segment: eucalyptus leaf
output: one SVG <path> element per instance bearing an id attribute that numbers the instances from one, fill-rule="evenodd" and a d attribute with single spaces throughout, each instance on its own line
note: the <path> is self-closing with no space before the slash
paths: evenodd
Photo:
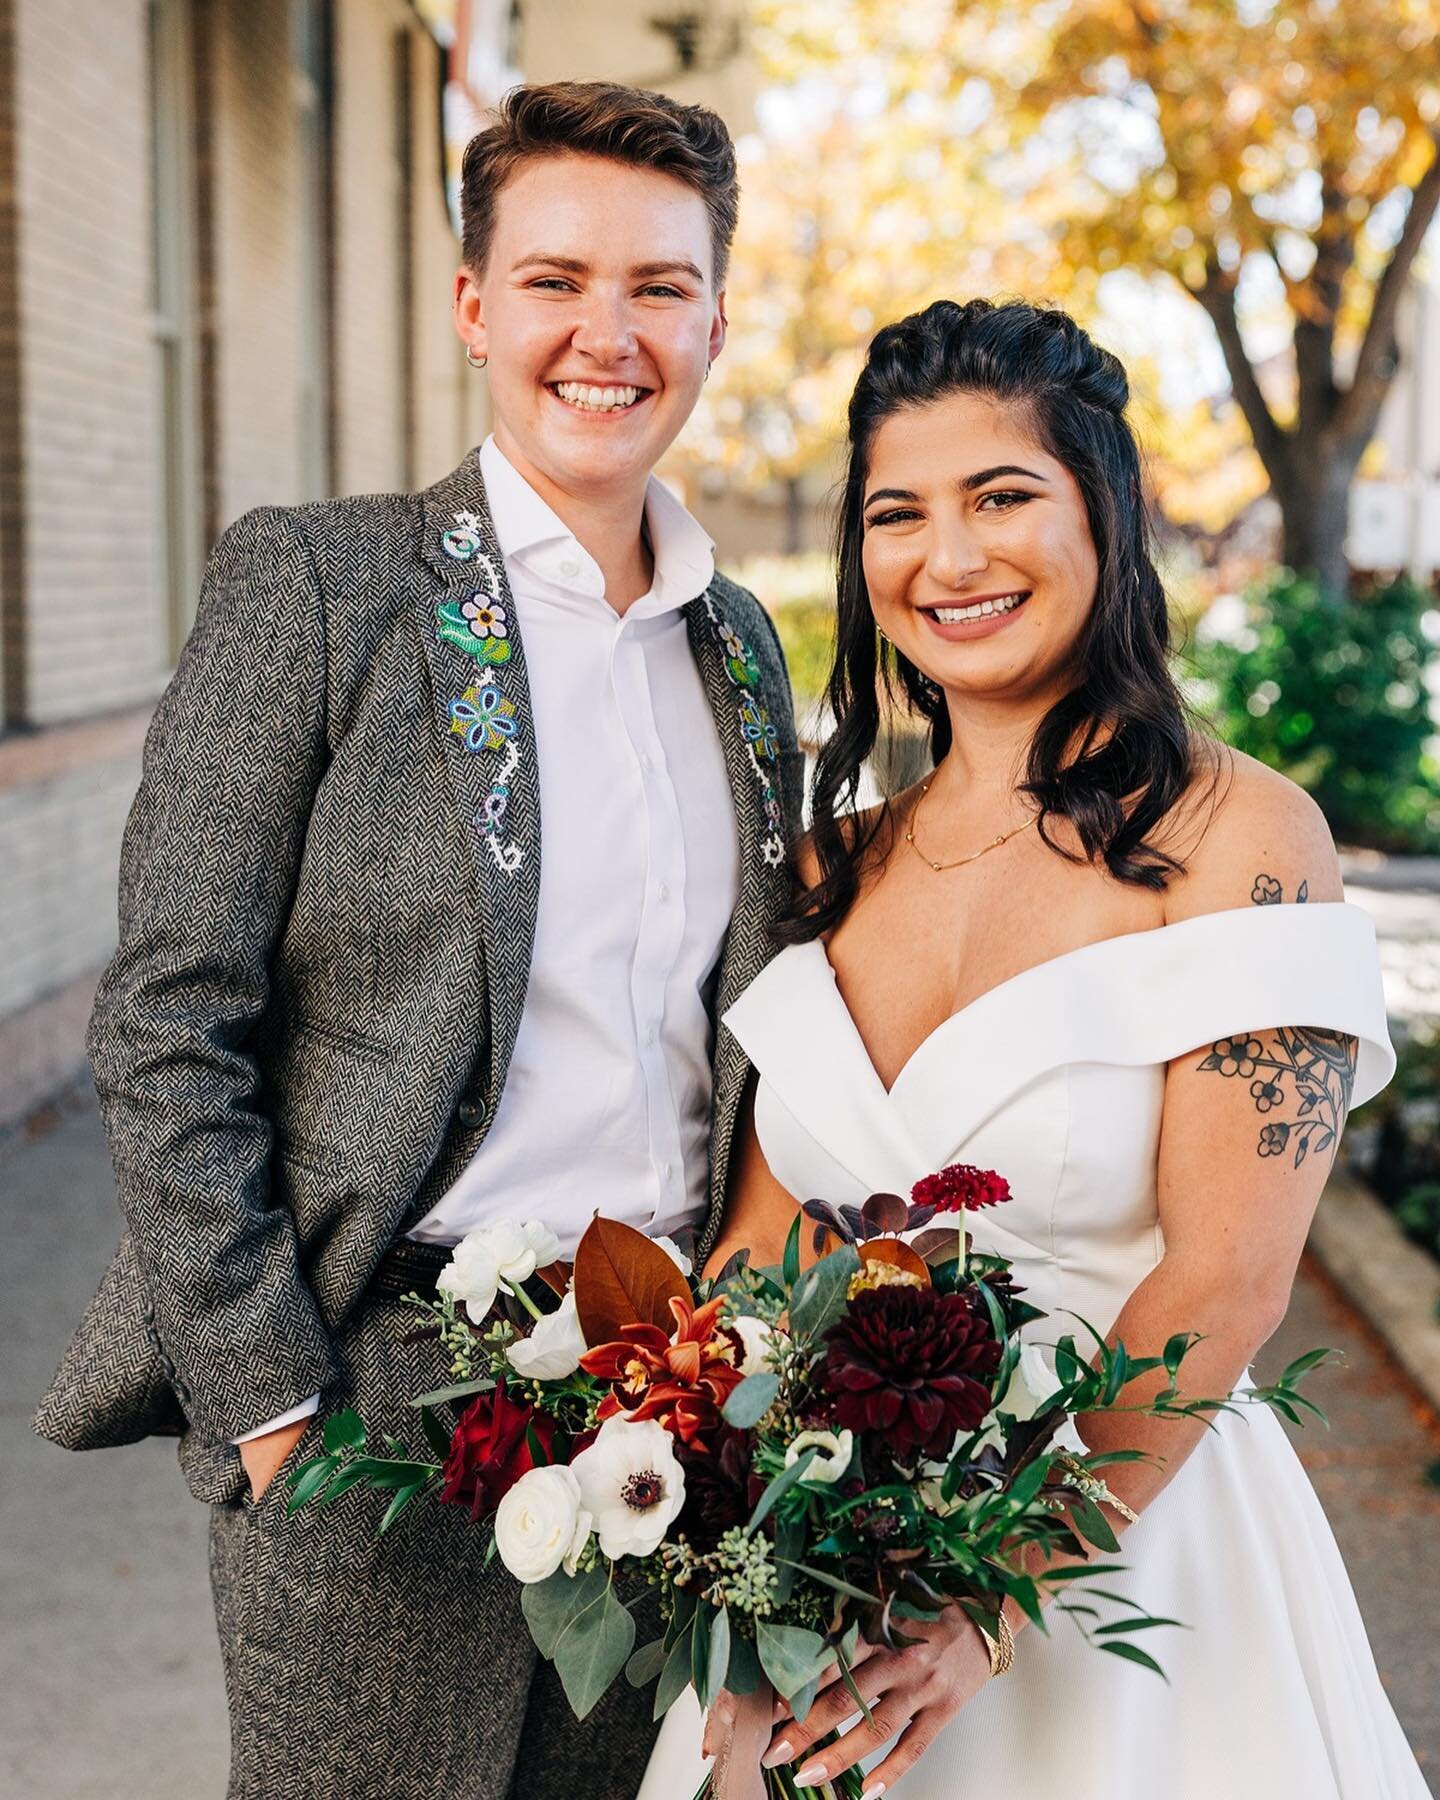
<path id="1" fill-rule="evenodd" d="M 561 1571 L 540 1582 L 524 1584 L 521 1589 L 522 1610 L 537 1648 L 544 1657 L 552 1658 L 562 1633 L 578 1614 L 596 1603 L 608 1584 L 606 1574 L 599 1568 L 573 1578 Z"/>
<path id="2" fill-rule="evenodd" d="M 418 1408 L 432 1407 L 472 1397 L 480 1393 L 492 1391 L 496 1384 L 493 1378 L 479 1378 L 424 1393 L 412 1400 L 409 1404 Z"/>
<path id="3" fill-rule="evenodd" d="M 756 1624 L 756 1647 L 763 1670 L 778 1693 L 787 1700 L 793 1700 L 807 1684 L 818 1680 L 835 1656 L 833 1648 L 828 1647 L 820 1633 L 805 1628 L 772 1623 L 762 1619 Z"/>
<path id="4" fill-rule="evenodd" d="M 733 1630 L 730 1637 L 729 1662 L 725 1685 L 729 1692 L 738 1696 L 754 1692 L 760 1686 L 763 1676 L 754 1642 L 737 1630 Z"/>
<path id="5" fill-rule="evenodd" d="M 625 1670 L 627 1682 L 635 1688 L 642 1688 L 658 1677 L 663 1670 L 668 1656 L 663 1639 L 657 1639 L 635 1651 L 628 1660 Z"/>
<path id="6" fill-rule="evenodd" d="M 563 1631 L 555 1648 L 554 1663 L 576 1719 L 585 1719 L 624 1667 L 633 1649 L 636 1632 L 635 1620 L 629 1610 L 616 1598 L 608 1580 L 602 1577 L 603 1589 L 597 1602 L 576 1614 Z"/>
<path id="7" fill-rule="evenodd" d="M 731 1654 L 732 1638 L 728 1609 L 721 1606 L 711 1627 L 706 1675 L 700 1695 L 702 1705 L 707 1709 L 713 1705 L 726 1684 Z"/>
<path id="8" fill-rule="evenodd" d="M 694 1625 L 693 1614 L 678 1635 L 669 1652 L 658 1682 L 652 1717 L 659 1720 L 689 1684 L 691 1673 L 691 1647 Z"/>
<path id="9" fill-rule="evenodd" d="M 846 1304 L 849 1281 L 860 1267 L 860 1259 L 853 1245 L 845 1244 L 801 1273 L 792 1292 L 789 1311 L 792 1333 L 799 1340 L 815 1340 L 842 1315 Z"/>
<path id="10" fill-rule="evenodd" d="M 818 1446 L 812 1446 L 804 1451 L 798 1459 L 772 1479 L 760 1497 L 746 1527 L 747 1535 L 753 1533 L 783 1495 L 803 1477 L 818 1454 Z"/>
<path id="11" fill-rule="evenodd" d="M 710 1633 L 714 1611 L 706 1602 L 701 1601 L 696 1611 L 691 1640 L 691 1684 L 699 1696 L 704 1691 L 708 1672 Z"/>
<path id="12" fill-rule="evenodd" d="M 723 1408 L 723 1416 L 727 1424 L 742 1430 L 754 1427 L 770 1408 L 779 1392 L 780 1376 L 772 1372 L 761 1372 L 745 1377 L 730 1394 Z"/>

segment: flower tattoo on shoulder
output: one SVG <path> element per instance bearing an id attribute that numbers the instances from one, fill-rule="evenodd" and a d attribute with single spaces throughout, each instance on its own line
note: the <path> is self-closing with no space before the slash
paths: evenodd
<path id="1" fill-rule="evenodd" d="M 1285 898 L 1282 883 L 1270 874 L 1261 872 L 1256 876 L 1251 892 L 1252 902 L 1256 905 L 1274 905 L 1283 903 Z M 1295 896 L 1295 904 L 1306 904 L 1308 900 L 1308 880 L 1302 880 Z"/>
<path id="2" fill-rule="evenodd" d="M 1262 1037 L 1249 1034 L 1218 1039 L 1199 1065 L 1200 1071 L 1246 1081 L 1256 1113 L 1267 1117 L 1259 1132 L 1256 1154 L 1264 1160 L 1293 1153 L 1293 1166 L 1298 1170 L 1312 1150 L 1319 1154 L 1336 1147 L 1349 1109 L 1356 1073 L 1357 1039 L 1322 1027 L 1298 1026 L 1278 1029 Z"/>

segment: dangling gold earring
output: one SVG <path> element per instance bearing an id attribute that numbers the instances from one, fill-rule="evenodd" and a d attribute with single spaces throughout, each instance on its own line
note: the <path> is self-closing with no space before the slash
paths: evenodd
<path id="1" fill-rule="evenodd" d="M 483 369 L 488 361 L 488 355 L 482 355 L 477 358 L 473 355 L 474 345 L 467 345 L 465 351 L 465 359 L 470 367 L 476 370 Z"/>
<path id="2" fill-rule="evenodd" d="M 708 382 L 713 365 L 713 362 L 707 362 L 707 367 L 705 372 L 704 381 Z"/>

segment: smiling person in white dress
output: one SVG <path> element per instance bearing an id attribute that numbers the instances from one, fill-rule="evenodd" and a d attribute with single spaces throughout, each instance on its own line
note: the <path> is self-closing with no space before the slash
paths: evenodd
<path id="1" fill-rule="evenodd" d="M 876 336 L 850 408 L 851 457 L 841 524 L 834 735 L 821 754 L 790 942 L 725 1017 L 759 1077 L 715 1269 L 739 1246 L 775 1262 L 799 1196 L 852 1203 L 958 1160 L 999 1169 L 1016 1198 L 972 1221 L 978 1243 L 1012 1258 L 1030 1299 L 1053 1316 L 1028 1328 L 1037 1344 L 1076 1328 L 1068 1310 L 1148 1356 L 1179 1330 L 1204 1334 L 1185 1367 L 1188 1392 L 1229 1392 L 1284 1317 L 1301 1248 L 1350 1106 L 1382 1087 L 1392 1069 L 1372 926 L 1344 897 L 1330 833 L 1314 803 L 1281 776 L 1193 732 L 1169 674 L 1165 594 L 1151 560 L 1124 370 L 1062 312 L 942 302 Z M 1207 1427 L 1120 1414 L 1079 1421 L 1091 1449 L 1140 1448 L 1156 1459 L 1112 1471 L 1126 1575 L 1108 1578 L 1152 1612 L 1184 1623 L 1149 1642 L 1170 1680 L 1093 1650 L 1063 1617 L 1043 1635 L 1012 1609 L 1015 1666 L 996 1680 L 979 1631 L 953 1609 L 910 1652 L 869 1654 L 857 1675 L 885 1746 L 859 1721 L 800 1771 L 812 1785 L 865 1758 L 868 1794 L 915 1800 L 1002 1792 L 1011 1800 L 1422 1800 L 1427 1790 L 1381 1687 L 1348 1580 L 1322 1513 L 1280 1424 L 1268 1412 Z M 878 733 L 877 674 L 929 724 L 936 768 L 927 782 L 856 819 L 856 781 Z M 670 1714 L 642 1800 L 690 1792 L 701 1770 L 694 1709 Z M 771 1760 L 801 1758 L 854 1710 L 837 1684 L 797 1723 L 777 1724 Z"/>

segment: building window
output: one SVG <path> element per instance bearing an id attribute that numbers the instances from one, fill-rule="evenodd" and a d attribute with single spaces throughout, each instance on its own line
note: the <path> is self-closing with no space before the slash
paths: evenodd
<path id="1" fill-rule="evenodd" d="M 200 450 L 196 281 L 196 189 L 191 0 L 149 0 L 151 144 L 151 313 L 159 443 L 157 475 L 158 539 L 170 652 L 176 656 L 193 622 L 202 555 L 202 478 Z"/>

